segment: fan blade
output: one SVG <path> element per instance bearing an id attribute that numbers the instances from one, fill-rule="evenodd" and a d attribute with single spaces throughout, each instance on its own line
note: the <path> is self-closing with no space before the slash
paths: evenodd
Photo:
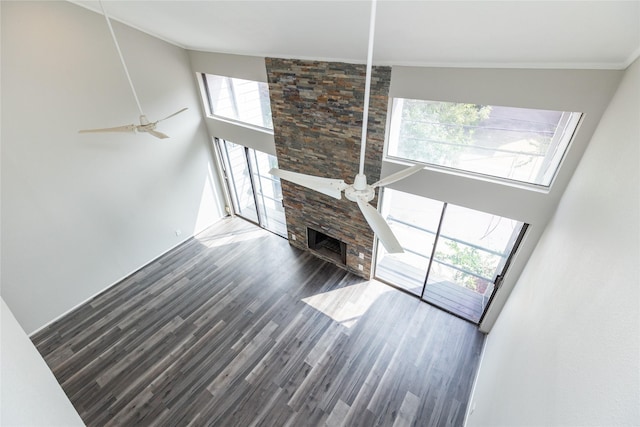
<path id="1" fill-rule="evenodd" d="M 169 136 L 165 134 L 155 130 L 148 130 L 144 131 L 160 139 L 164 139 L 169 138 Z"/>
<path id="2" fill-rule="evenodd" d="M 166 120 L 179 114 L 187 110 L 189 108 L 184 108 L 166 117 L 155 122 L 156 123 Z"/>
<path id="3" fill-rule="evenodd" d="M 337 199 L 341 199 L 341 191 L 347 187 L 347 185 L 343 180 L 326 178 L 287 171 L 274 168 L 269 171 L 270 174 L 280 177 L 280 178 L 319 192 Z"/>
<path id="4" fill-rule="evenodd" d="M 388 224 L 379 212 L 370 204 L 360 197 L 357 198 L 357 203 L 366 220 L 376 235 L 387 251 L 389 253 L 404 253 L 404 251 Z"/>
<path id="5" fill-rule="evenodd" d="M 136 125 L 131 124 L 133 125 L 129 125 L 107 128 L 92 129 L 84 130 L 80 130 L 79 133 L 91 133 L 114 132 L 134 132 L 136 129 Z"/>
<path id="6" fill-rule="evenodd" d="M 371 186 L 374 188 L 381 187 L 398 181 L 403 179 L 423 169 L 425 167 L 422 165 L 414 165 L 395 173 L 388 176 L 378 181 Z"/>

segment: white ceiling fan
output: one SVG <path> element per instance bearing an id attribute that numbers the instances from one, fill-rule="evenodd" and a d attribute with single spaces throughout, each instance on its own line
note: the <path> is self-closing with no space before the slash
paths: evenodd
<path id="1" fill-rule="evenodd" d="M 184 108 L 162 119 L 150 122 L 144 114 L 124 59 L 111 24 L 110 19 L 105 10 L 101 0 L 99 2 L 115 45 L 126 76 L 128 80 L 132 93 L 137 105 L 140 114 L 139 119 L 139 125 L 133 124 L 113 127 L 82 130 L 78 133 L 93 133 L 116 132 L 123 132 L 148 133 L 158 138 L 162 139 L 169 138 L 169 136 L 156 130 L 156 125 L 160 122 L 166 120 L 183 112 L 189 108 Z"/>
<path id="2" fill-rule="evenodd" d="M 367 222 L 385 248 L 390 253 L 404 253 L 403 249 L 387 223 L 380 213 L 369 202 L 375 198 L 375 189 L 385 186 L 405 178 L 423 169 L 423 165 L 415 165 L 407 168 L 369 185 L 364 174 L 364 163 L 365 157 L 371 77 L 374 32 L 375 28 L 376 0 L 372 0 L 369 35 L 363 115 L 359 173 L 355 176 L 353 184 L 346 184 L 344 180 L 321 177 L 288 171 L 275 168 L 271 169 L 269 173 L 283 179 L 319 192 L 339 200 L 343 191 L 347 199 L 356 202 Z"/>

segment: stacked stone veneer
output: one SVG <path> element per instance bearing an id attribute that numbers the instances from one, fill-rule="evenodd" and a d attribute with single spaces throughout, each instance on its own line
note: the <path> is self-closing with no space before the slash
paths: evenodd
<path id="1" fill-rule="evenodd" d="M 266 58 L 266 62 L 276 145 L 279 167 L 286 170 L 331 178 L 341 178 L 350 184 L 358 171 L 366 69 L 364 65 L 341 63 Z M 307 251 L 307 226 L 347 243 L 346 269 L 368 279 L 370 275 L 374 235 L 355 203 L 346 199 L 338 200 L 282 180 L 285 211 L 290 244 Z M 368 125 L 365 170 L 369 184 L 379 179 L 381 167 L 391 71 L 390 67 L 373 67 Z M 359 253 L 364 253 L 364 259 L 359 259 Z M 376 207 L 377 198 L 370 202 Z M 337 263 L 329 258 L 322 257 L 331 262 Z M 290 238 L 293 233 L 297 240 Z M 360 263 L 364 270 L 358 269 Z"/>

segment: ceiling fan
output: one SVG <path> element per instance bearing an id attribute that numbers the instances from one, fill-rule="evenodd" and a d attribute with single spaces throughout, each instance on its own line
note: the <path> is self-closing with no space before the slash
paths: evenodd
<path id="1" fill-rule="evenodd" d="M 347 199 L 356 202 L 367 222 L 385 248 L 390 253 L 404 253 L 403 249 L 387 223 L 378 210 L 369 203 L 375 196 L 375 189 L 385 186 L 405 178 L 423 169 L 423 165 L 414 165 L 400 171 L 369 185 L 364 174 L 364 167 L 369 100 L 370 95 L 373 42 L 375 28 L 376 0 L 372 0 L 369 35 L 363 115 L 359 171 L 355 177 L 353 184 L 346 184 L 344 180 L 321 177 L 288 171 L 276 168 L 270 169 L 270 174 L 337 199 L 341 199 L 342 190 Z"/>
<path id="2" fill-rule="evenodd" d="M 148 133 L 158 138 L 162 139 L 169 138 L 169 136 L 156 130 L 156 125 L 160 122 L 166 120 L 183 112 L 189 108 L 184 108 L 162 119 L 150 122 L 144 114 L 127 67 L 113 29 L 111 23 L 110 19 L 103 5 L 101 0 L 99 2 L 115 45 L 126 76 L 128 80 L 132 93 L 137 105 L 140 114 L 139 119 L 139 125 L 133 124 L 113 127 L 82 130 L 78 133 L 92 133 L 115 132 L 123 132 Z"/>

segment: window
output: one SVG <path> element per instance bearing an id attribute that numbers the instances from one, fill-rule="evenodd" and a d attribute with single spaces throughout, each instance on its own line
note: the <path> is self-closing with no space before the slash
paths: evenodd
<path id="1" fill-rule="evenodd" d="M 215 116 L 267 129 L 273 129 L 270 106 L 269 91 L 267 83 L 246 80 L 208 74 L 202 74 L 203 81 L 209 104 L 210 113 Z"/>
<path id="2" fill-rule="evenodd" d="M 389 140 L 387 151 L 387 156 L 422 162 L 432 165 L 547 187 L 551 184 L 581 117 L 581 113 L 509 107 L 455 103 L 394 98 Z"/>

